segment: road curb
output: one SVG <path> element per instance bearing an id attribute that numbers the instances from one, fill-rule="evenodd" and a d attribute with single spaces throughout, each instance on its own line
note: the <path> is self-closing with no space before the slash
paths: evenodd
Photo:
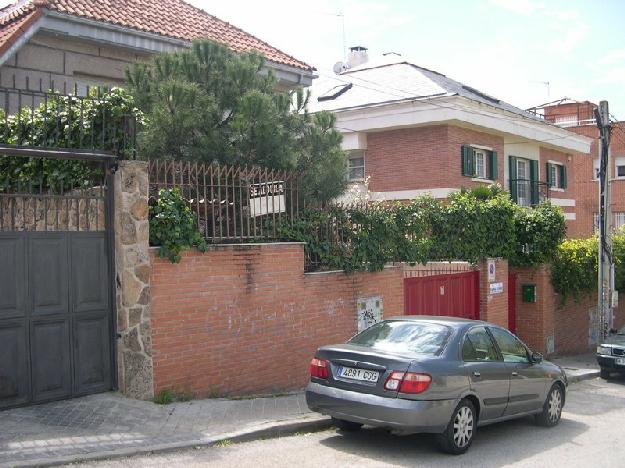
<path id="1" fill-rule="evenodd" d="M 247 427 L 239 431 L 211 435 L 204 438 L 140 447 L 129 448 L 59 457 L 49 457 L 24 461 L 16 461 L 1 462 L 0 467 L 38 467 L 55 466 L 73 463 L 130 457 L 137 455 L 145 455 L 155 453 L 163 453 L 197 447 L 209 447 L 225 441 L 236 443 L 293 435 L 299 432 L 313 432 L 329 428 L 331 424 L 331 418 L 318 415 L 312 415 L 303 417 L 279 421 L 272 421 Z"/>
<path id="2" fill-rule="evenodd" d="M 575 375 L 569 376 L 567 374 L 567 379 L 569 383 L 576 383 L 581 381 L 590 380 L 600 376 L 600 371 L 598 370 L 596 371 L 591 371 L 585 372 L 582 374 Z"/>

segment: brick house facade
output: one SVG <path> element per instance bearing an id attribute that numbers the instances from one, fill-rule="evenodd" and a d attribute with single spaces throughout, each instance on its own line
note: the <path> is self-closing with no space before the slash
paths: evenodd
<path id="1" fill-rule="evenodd" d="M 573 176 L 569 179 L 575 193 L 577 208 L 577 221 L 569 230 L 569 237 L 588 237 L 594 233 L 598 208 L 598 195 L 599 187 L 596 172 L 599 166 L 599 132 L 594 119 L 594 110 L 597 106 L 593 103 L 588 101 L 579 102 L 568 100 L 563 100 L 536 108 L 544 114 L 545 120 L 564 127 L 571 131 L 592 139 L 590 158 L 574 158 Z M 625 122 L 615 122 L 613 128 L 610 148 L 611 155 L 610 177 L 612 181 L 612 191 L 611 204 L 613 215 L 611 222 L 614 229 L 625 226 Z"/>
<path id="2" fill-rule="evenodd" d="M 409 200 L 420 195 L 429 194 L 436 198 L 445 198 L 464 187 L 470 188 L 486 184 L 498 183 L 511 193 L 513 200 L 522 205 L 532 206 L 545 199 L 562 208 L 570 232 L 577 233 L 577 186 L 568 182 L 574 179 L 579 160 L 589 159 L 591 139 L 547 122 L 535 114 L 522 110 L 436 72 L 417 66 L 398 57 L 391 57 L 382 63 L 356 62 L 333 79 L 321 78 L 312 85 L 312 111 L 331 110 L 337 117 L 337 128 L 343 133 L 343 147 L 348 153 L 348 172 L 352 188 L 342 200 L 347 202 L 365 195 L 368 200 Z"/>

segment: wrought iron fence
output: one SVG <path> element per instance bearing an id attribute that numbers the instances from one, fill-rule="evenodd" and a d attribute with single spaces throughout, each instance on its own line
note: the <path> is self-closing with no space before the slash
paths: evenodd
<path id="1" fill-rule="evenodd" d="M 64 93 L 51 90 L 45 91 L 40 79 L 37 89 L 32 89 L 26 80 L 26 89 L 11 87 L 0 87 L 0 143 L 18 146 L 96 150 L 105 151 L 127 158 L 134 159 L 136 155 L 137 118 L 133 113 L 120 111 L 117 102 L 109 97 L 110 89 L 99 87 L 84 87 L 80 89 L 76 84 L 67 92 L 67 85 L 63 86 Z"/>
<path id="2" fill-rule="evenodd" d="M 550 188 L 547 183 L 528 179 L 510 179 L 510 193 L 514 201 L 520 205 L 525 206 L 533 206 L 550 199 Z"/>
<path id="3" fill-rule="evenodd" d="M 149 165 L 149 183 L 151 200 L 157 200 L 161 189 L 178 188 L 197 217 L 201 234 L 210 243 L 274 240 L 278 239 L 277 228 L 278 224 L 293 221 L 300 211 L 299 175 L 295 172 L 255 167 L 244 167 L 197 162 L 161 160 L 150 160 Z"/>

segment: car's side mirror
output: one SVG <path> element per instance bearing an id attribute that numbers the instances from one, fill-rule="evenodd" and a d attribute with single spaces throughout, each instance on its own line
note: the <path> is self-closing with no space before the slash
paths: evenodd
<path id="1" fill-rule="evenodd" d="M 531 355 L 531 359 L 532 363 L 539 363 L 543 361 L 543 355 L 540 353 L 536 352 L 532 352 Z"/>

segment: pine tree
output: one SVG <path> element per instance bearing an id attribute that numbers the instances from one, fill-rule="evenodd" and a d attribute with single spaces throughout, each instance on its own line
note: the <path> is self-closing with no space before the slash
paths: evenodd
<path id="1" fill-rule="evenodd" d="M 302 191 L 306 198 L 326 202 L 345 191 L 345 153 L 340 149 L 341 135 L 334 127 L 336 118 L 330 113 L 307 113 L 308 93 L 301 89 L 287 92 L 278 90 L 276 78 L 264 68 L 264 59 L 256 53 L 235 54 L 223 45 L 207 40 L 195 41 L 189 50 L 156 56 L 151 63 L 134 65 L 127 73 L 129 87 L 139 108 L 144 112 L 146 122 L 139 139 L 141 154 L 153 157 L 203 161 L 243 165 L 255 165 L 278 169 L 298 170 L 302 173 Z"/>

